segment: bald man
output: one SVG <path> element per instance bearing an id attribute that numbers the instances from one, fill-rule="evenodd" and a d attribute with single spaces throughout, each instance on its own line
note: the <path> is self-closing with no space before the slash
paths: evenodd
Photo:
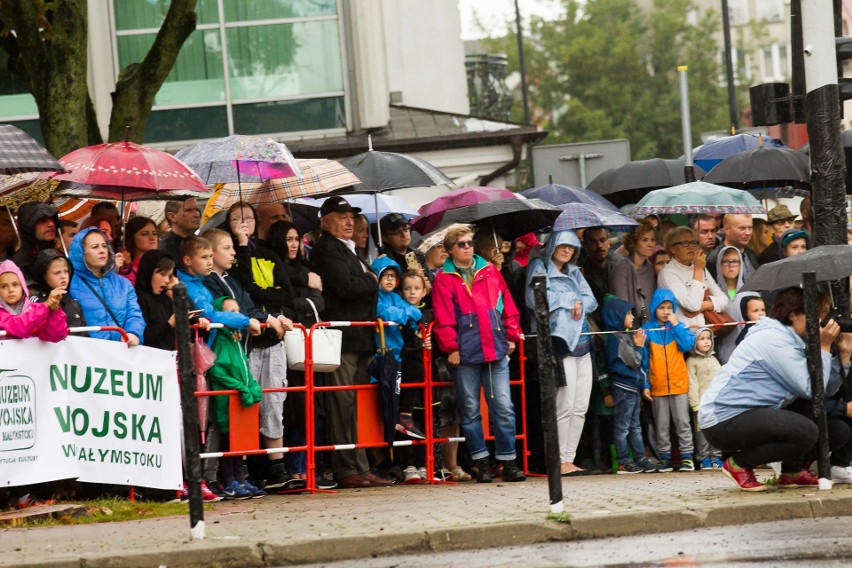
<path id="1" fill-rule="evenodd" d="M 285 206 L 281 203 L 276 203 L 272 204 L 266 204 L 260 205 L 256 208 L 257 224 L 257 235 L 259 240 L 264 242 L 268 241 L 269 229 L 275 222 L 289 219 Z"/>
<path id="2" fill-rule="evenodd" d="M 740 252 L 743 281 L 745 282 L 759 265 L 758 256 L 748 245 L 752 235 L 753 227 L 752 215 L 748 214 L 729 214 L 724 216 L 723 223 L 725 238 L 707 257 L 707 267 L 715 280 L 717 276 L 717 258 L 720 250 L 728 245 L 734 247 Z"/>

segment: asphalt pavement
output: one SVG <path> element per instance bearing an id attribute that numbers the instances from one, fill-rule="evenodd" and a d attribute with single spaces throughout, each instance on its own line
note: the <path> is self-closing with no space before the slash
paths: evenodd
<path id="1" fill-rule="evenodd" d="M 852 486 L 841 485 L 832 490 L 790 489 L 756 493 L 742 493 L 717 471 L 704 472 L 573 477 L 562 480 L 568 519 L 548 520 L 549 506 L 546 479 L 534 477 L 523 483 L 416 485 L 344 490 L 331 494 L 270 495 L 264 499 L 215 503 L 205 514 L 205 540 L 191 540 L 188 516 L 115 523 L 3 530 L 0 540 L 0 566 L 102 567 L 127 566 L 277 566 L 372 558 L 389 555 L 442 552 L 677 531 L 791 519 L 807 519 L 852 515 Z M 758 477 L 770 476 L 771 470 L 758 470 Z"/>

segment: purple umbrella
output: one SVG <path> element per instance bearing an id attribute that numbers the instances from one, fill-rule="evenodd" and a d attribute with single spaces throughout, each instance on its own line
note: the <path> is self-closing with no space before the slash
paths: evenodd
<path id="1" fill-rule="evenodd" d="M 489 187 L 465 187 L 451 191 L 424 205 L 419 208 L 419 216 L 412 221 L 412 229 L 422 234 L 426 234 L 435 230 L 440 226 L 444 213 L 450 210 L 486 202 L 519 198 L 516 194 L 506 189 Z"/>

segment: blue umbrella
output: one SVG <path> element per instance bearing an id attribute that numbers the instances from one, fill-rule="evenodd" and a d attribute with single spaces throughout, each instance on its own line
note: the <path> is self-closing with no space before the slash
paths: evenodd
<path id="1" fill-rule="evenodd" d="M 762 146 L 768 148 L 781 148 L 787 146 L 779 139 L 764 135 L 760 136 L 749 134 L 737 134 L 737 135 L 713 139 L 693 150 L 693 157 L 695 164 L 701 167 L 708 172 L 727 157 Z"/>
<path id="2" fill-rule="evenodd" d="M 380 219 L 390 213 L 400 213 L 409 220 L 418 215 L 418 212 L 406 201 L 402 198 L 398 196 L 387 194 L 372 193 L 368 194 L 356 193 L 347 193 L 342 196 L 354 207 L 358 207 L 372 225 L 377 223 L 377 218 Z M 317 205 L 320 206 L 325 200 L 325 198 L 316 200 Z"/>
<path id="3" fill-rule="evenodd" d="M 604 227 L 618 231 L 629 231 L 640 224 L 617 210 L 607 209 L 584 203 L 566 203 L 559 206 L 563 211 L 554 222 L 552 231 L 572 230 L 591 227 Z"/>
<path id="4" fill-rule="evenodd" d="M 618 210 L 616 206 L 606 199 L 591 190 L 580 188 L 555 184 L 550 183 L 546 185 L 521 192 L 524 197 L 531 199 L 538 199 L 557 206 L 568 203 L 582 203 L 616 211 Z"/>

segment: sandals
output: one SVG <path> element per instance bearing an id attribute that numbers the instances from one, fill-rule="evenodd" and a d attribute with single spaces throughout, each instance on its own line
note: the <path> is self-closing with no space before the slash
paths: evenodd
<path id="1" fill-rule="evenodd" d="M 448 472 L 450 475 L 452 480 L 458 482 L 469 482 L 473 480 L 472 476 L 468 473 L 464 471 L 461 467 L 457 467 L 452 469 Z"/>

